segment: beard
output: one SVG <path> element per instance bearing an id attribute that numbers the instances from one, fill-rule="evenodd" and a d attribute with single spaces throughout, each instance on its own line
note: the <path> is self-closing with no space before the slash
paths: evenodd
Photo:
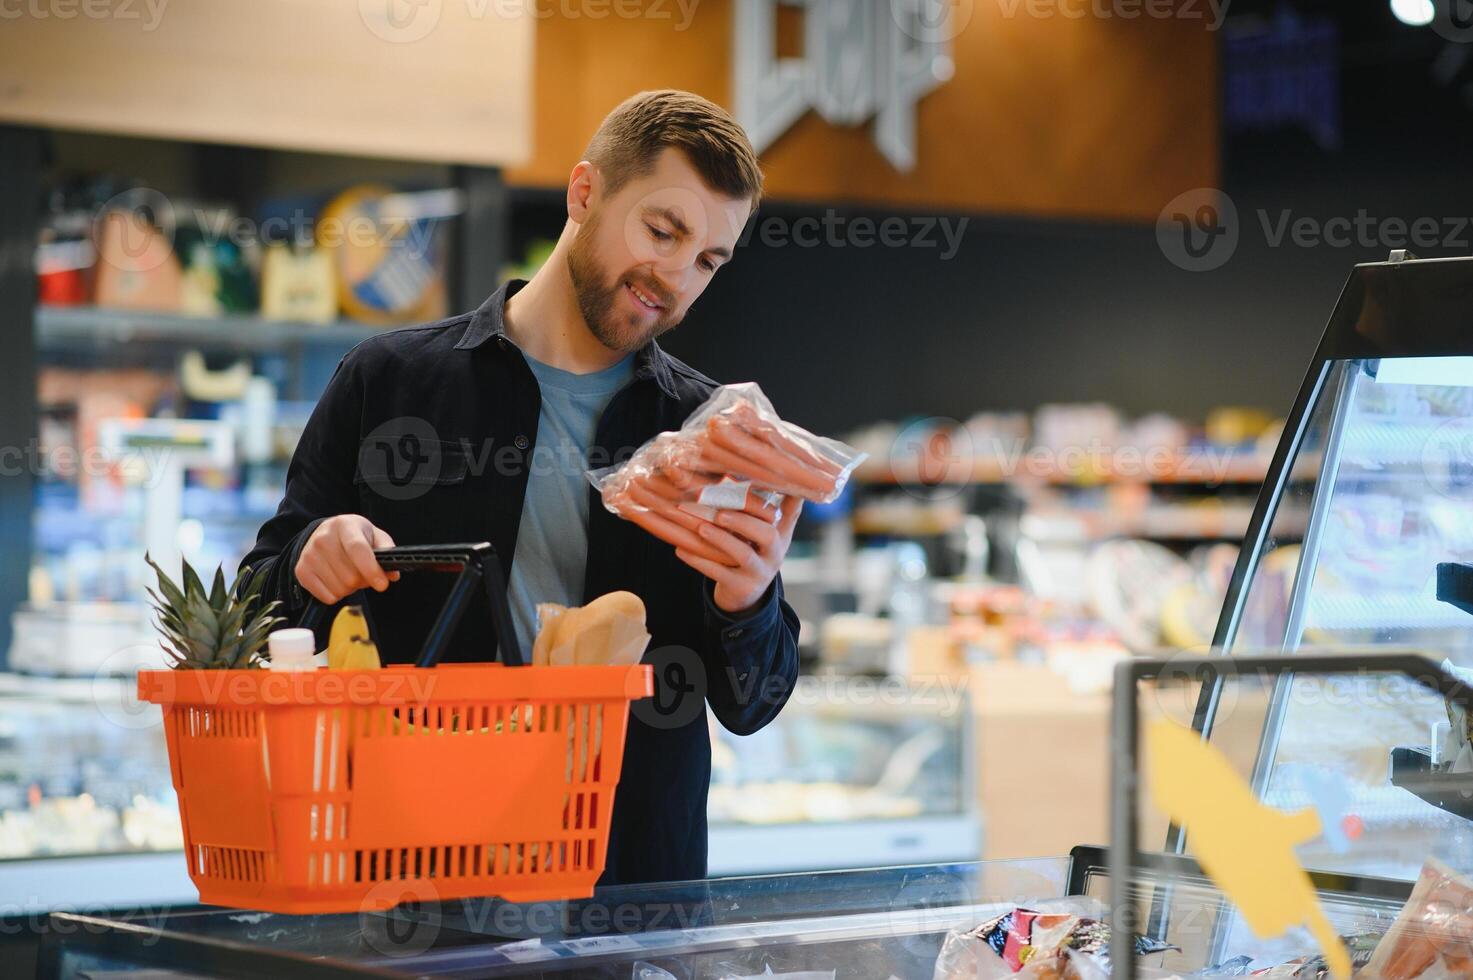
<path id="1" fill-rule="evenodd" d="M 591 333 L 606 347 L 612 350 L 629 353 L 639 350 L 652 340 L 677 326 L 683 318 L 683 313 L 674 312 L 675 302 L 666 289 L 647 273 L 632 269 L 618 276 L 608 273 L 596 254 L 593 234 L 599 219 L 595 213 L 579 228 L 568 254 L 568 268 L 581 314 Z M 635 312 L 620 312 L 618 306 L 627 281 L 657 301 L 662 307 L 660 315 L 649 325 Z"/>

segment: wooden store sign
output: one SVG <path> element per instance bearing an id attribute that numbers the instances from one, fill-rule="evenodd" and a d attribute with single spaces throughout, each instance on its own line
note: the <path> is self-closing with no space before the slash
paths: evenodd
<path id="1" fill-rule="evenodd" d="M 951 53 L 952 0 L 736 0 L 733 109 L 760 154 L 811 108 L 833 126 L 853 126 L 874 118 L 874 143 L 896 170 L 912 171 L 916 157 L 916 116 L 918 101 L 954 75 Z M 802 55 L 782 58 L 777 55 L 777 17 L 782 6 L 805 12 Z"/>
<path id="2" fill-rule="evenodd" d="M 595 0 L 536 0 L 547 7 L 581 12 L 539 18 L 535 38 L 532 155 L 526 164 L 506 171 L 511 184 L 561 187 L 602 117 L 624 97 L 644 89 L 672 87 L 693 90 L 733 109 L 760 148 L 769 197 L 808 202 L 852 202 L 954 211 L 1155 222 L 1164 204 L 1187 189 L 1216 186 L 1218 175 L 1217 18 L 1203 16 L 1203 0 L 701 0 L 673 16 L 671 0 L 637 0 L 643 16 L 592 16 L 580 6 Z"/>

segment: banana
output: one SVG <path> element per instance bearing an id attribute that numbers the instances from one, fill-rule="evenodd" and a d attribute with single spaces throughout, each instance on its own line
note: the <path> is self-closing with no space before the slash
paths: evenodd
<path id="1" fill-rule="evenodd" d="M 378 650 L 371 636 L 361 606 L 349 605 L 340 610 L 333 622 L 327 649 L 329 670 L 342 670 L 381 669 L 381 662 Z"/>

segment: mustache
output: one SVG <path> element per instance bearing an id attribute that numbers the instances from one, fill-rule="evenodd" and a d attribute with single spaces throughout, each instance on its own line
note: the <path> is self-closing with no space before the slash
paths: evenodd
<path id="1" fill-rule="evenodd" d="M 623 277 L 624 281 L 628 281 L 656 300 L 662 308 L 668 311 L 675 308 L 675 299 L 669 292 L 651 277 L 644 276 L 631 272 Z"/>

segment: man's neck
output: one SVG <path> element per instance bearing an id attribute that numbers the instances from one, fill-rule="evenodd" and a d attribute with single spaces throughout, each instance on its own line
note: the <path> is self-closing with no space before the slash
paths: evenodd
<path id="1" fill-rule="evenodd" d="M 624 358 L 625 353 L 609 349 L 594 336 L 583 317 L 568 269 L 565 241 L 561 241 L 530 281 L 507 300 L 504 313 L 507 335 L 528 356 L 544 364 L 576 374 L 589 374 L 609 368 Z"/>

